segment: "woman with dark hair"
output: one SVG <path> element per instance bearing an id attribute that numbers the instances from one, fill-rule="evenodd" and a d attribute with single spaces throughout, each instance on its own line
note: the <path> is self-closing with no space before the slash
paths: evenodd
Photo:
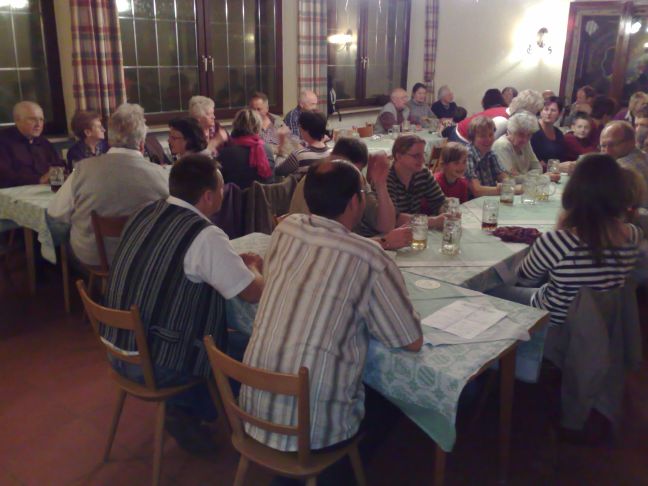
<path id="1" fill-rule="evenodd" d="M 411 122 L 417 125 L 423 125 L 428 120 L 436 117 L 431 108 L 427 103 L 426 99 L 427 95 L 427 87 L 421 82 L 415 84 L 412 90 L 412 96 L 407 104 L 410 110 L 410 114 L 409 118 Z"/>
<path id="2" fill-rule="evenodd" d="M 518 90 L 513 87 L 509 86 L 504 88 L 501 92 L 506 105 L 506 107 L 510 105 L 512 100 L 518 95 Z"/>
<path id="3" fill-rule="evenodd" d="M 563 109 L 563 104 L 559 97 L 551 96 L 544 101 L 544 106 L 540 113 L 539 123 L 540 129 L 533 134 L 531 138 L 531 145 L 535 154 L 540 161 L 545 165 L 548 160 L 552 159 L 565 160 L 565 146 L 563 132 L 554 125 L 559 118 Z"/>
<path id="4" fill-rule="evenodd" d="M 273 181 L 274 160 L 273 153 L 269 146 L 260 136 L 262 124 L 262 119 L 257 111 L 249 108 L 244 108 L 237 113 L 233 121 L 230 142 L 226 147 L 222 148 L 218 156 L 218 160 L 221 164 L 225 183 L 233 183 L 244 189 L 250 186 L 253 181 L 268 183 Z"/>
<path id="5" fill-rule="evenodd" d="M 488 292 L 493 295 L 549 311 L 551 325 L 562 325 L 572 301 L 583 286 L 598 291 L 604 291 L 623 286 L 626 278 L 635 266 L 639 253 L 638 246 L 643 236 L 641 229 L 624 222 L 627 210 L 632 204 L 627 179 L 618 163 L 610 156 L 602 154 L 589 154 L 577 165 L 562 195 L 563 214 L 559 218 L 556 230 L 547 232 L 538 238 L 518 269 L 518 274 L 525 282 L 543 284 L 538 288 L 502 286 Z"/>
<path id="6" fill-rule="evenodd" d="M 74 168 L 74 164 L 83 159 L 100 155 L 107 152 L 109 147 L 105 137 L 106 131 L 102 124 L 99 114 L 93 111 L 78 110 L 74 115 L 71 122 L 72 131 L 78 140 L 75 144 L 70 147 L 67 153 L 68 166 L 70 170 Z"/>
<path id="7" fill-rule="evenodd" d="M 502 107 L 506 107 L 507 105 L 502 94 L 499 89 L 495 88 L 487 89 L 482 99 L 481 103 L 484 110 L 487 110 L 491 108 Z"/>
<path id="8" fill-rule="evenodd" d="M 168 124 L 169 128 L 168 144 L 170 150 L 176 161 L 187 155 L 198 153 L 210 156 L 211 155 L 207 148 L 207 141 L 204 132 L 197 121 L 193 118 L 188 117 L 172 119 Z"/>

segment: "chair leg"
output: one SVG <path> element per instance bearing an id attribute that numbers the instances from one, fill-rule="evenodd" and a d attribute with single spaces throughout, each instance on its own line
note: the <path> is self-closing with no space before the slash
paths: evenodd
<path id="1" fill-rule="evenodd" d="M 64 301 L 64 306 L 66 314 L 70 314 L 71 310 L 70 291 L 69 265 L 69 261 L 66 243 L 63 243 L 60 248 L 61 262 L 62 278 Z"/>
<path id="2" fill-rule="evenodd" d="M 245 482 L 246 475 L 249 468 L 249 460 L 245 456 L 241 456 L 238 466 L 237 471 L 234 482 L 234 486 L 243 486 Z"/>
<path id="3" fill-rule="evenodd" d="M 159 484 L 161 469 L 161 462 L 163 447 L 165 418 L 166 410 L 166 403 L 162 400 L 158 405 L 155 429 L 154 443 L 153 477 L 152 482 L 153 486 L 157 486 Z"/>
<path id="4" fill-rule="evenodd" d="M 109 436 L 103 458 L 104 463 L 108 461 L 110 453 L 114 440 L 121 415 L 123 408 L 124 403 L 127 395 L 125 391 L 121 389 L 119 389 L 116 403 L 109 433 Z"/>
<path id="5" fill-rule="evenodd" d="M 358 486 L 366 486 L 366 480 L 365 476 L 362 461 L 358 450 L 357 445 L 349 450 L 349 456 L 354 473 Z"/>

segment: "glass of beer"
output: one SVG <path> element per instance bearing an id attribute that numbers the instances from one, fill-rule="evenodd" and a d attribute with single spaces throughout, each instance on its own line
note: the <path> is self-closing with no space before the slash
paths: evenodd
<path id="1" fill-rule="evenodd" d="M 547 165 L 547 173 L 552 174 L 560 174 L 560 160 L 556 159 L 549 159 Z"/>
<path id="2" fill-rule="evenodd" d="M 65 181 L 65 171 L 64 167 L 60 166 L 53 166 L 55 167 L 50 167 L 49 172 L 49 179 L 50 187 L 52 192 L 57 192 Z"/>
<path id="3" fill-rule="evenodd" d="M 454 256 L 458 254 L 460 250 L 460 241 L 462 233 L 461 220 L 446 219 L 444 222 L 443 233 L 440 253 L 450 256 Z"/>
<path id="4" fill-rule="evenodd" d="M 536 201 L 548 201 L 550 197 L 556 192 L 556 184 L 552 183 L 548 175 L 541 175 L 536 180 Z"/>
<path id="5" fill-rule="evenodd" d="M 537 177 L 533 175 L 527 175 L 524 180 L 523 185 L 523 192 L 521 196 L 521 200 L 522 204 L 534 205 L 536 203 L 537 191 Z"/>
<path id="6" fill-rule="evenodd" d="M 497 228 L 498 221 L 499 205 L 499 200 L 495 199 L 489 199 L 484 201 L 482 209 L 482 222 L 481 226 L 484 231 L 491 232 Z"/>
<path id="7" fill-rule="evenodd" d="M 442 205 L 440 210 L 440 214 L 446 214 L 447 218 L 454 219 L 461 219 L 461 212 L 459 198 L 453 197 L 447 197 Z"/>
<path id="8" fill-rule="evenodd" d="M 428 228 L 428 217 L 423 214 L 416 214 L 412 216 L 410 224 L 412 231 L 412 241 L 411 248 L 414 250 L 423 250 L 427 248 Z"/>
<path id="9" fill-rule="evenodd" d="M 512 178 L 507 178 L 501 183 L 500 190 L 500 203 L 505 204 L 511 205 L 514 203 L 515 187 L 515 180 Z"/>

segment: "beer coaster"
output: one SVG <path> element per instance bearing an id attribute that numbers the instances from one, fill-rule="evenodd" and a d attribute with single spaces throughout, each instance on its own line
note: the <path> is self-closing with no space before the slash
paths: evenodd
<path id="1" fill-rule="evenodd" d="M 440 283 L 434 280 L 424 279 L 420 279 L 422 280 L 417 280 L 415 283 L 416 286 L 423 289 L 432 290 L 439 288 L 441 285 Z"/>

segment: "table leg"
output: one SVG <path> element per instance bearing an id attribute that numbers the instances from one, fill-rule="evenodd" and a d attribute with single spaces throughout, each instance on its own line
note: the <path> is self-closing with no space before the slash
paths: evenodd
<path id="1" fill-rule="evenodd" d="M 35 264 L 34 241 L 34 231 L 28 228 L 24 228 L 25 246 L 27 263 L 28 281 L 29 291 L 31 295 L 35 295 L 36 291 L 36 275 Z"/>
<path id="2" fill-rule="evenodd" d="M 444 482 L 446 457 L 446 453 L 439 445 L 435 444 L 435 459 L 434 482 L 434 486 L 442 486 Z"/>
<path id="3" fill-rule="evenodd" d="M 499 433 L 500 479 L 500 483 L 506 483 L 508 479 L 508 472 L 510 456 L 511 423 L 515 374 L 515 360 L 516 354 L 514 348 L 500 358 L 500 429 Z"/>
<path id="4" fill-rule="evenodd" d="M 63 291 L 64 297 L 64 302 L 65 312 L 69 315 L 71 311 L 70 296 L 69 263 L 67 247 L 67 243 L 62 243 L 60 247 L 61 263 Z"/>

